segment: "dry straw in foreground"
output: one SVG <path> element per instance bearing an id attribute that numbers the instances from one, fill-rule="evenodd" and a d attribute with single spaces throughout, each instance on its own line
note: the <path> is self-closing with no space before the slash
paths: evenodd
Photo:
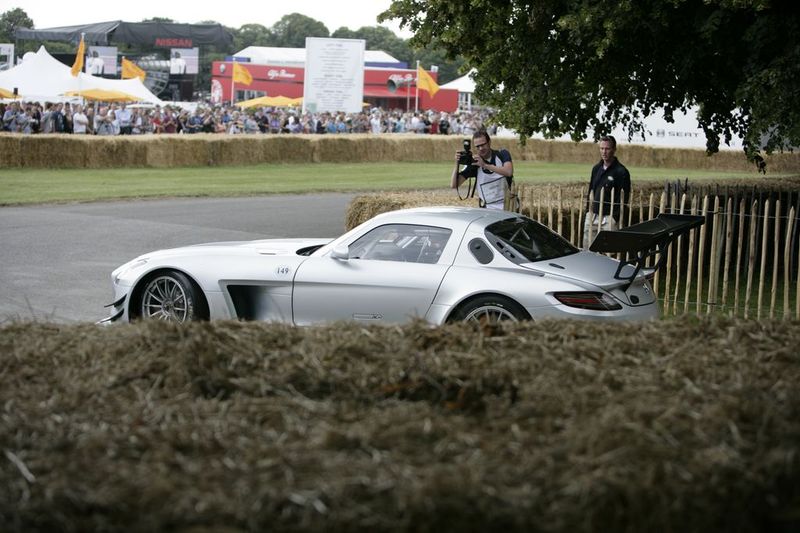
<path id="1" fill-rule="evenodd" d="M 797 531 L 800 524 L 800 360 L 797 350 L 800 323 L 685 318 L 642 324 L 595 324 L 564 321 L 524 324 L 491 333 L 460 327 L 432 328 L 420 323 L 398 328 L 362 327 L 350 324 L 304 329 L 257 323 L 202 323 L 179 327 L 155 323 L 99 328 L 90 325 L 6 324 L 0 333 L 0 531 L 14 531 Z"/>

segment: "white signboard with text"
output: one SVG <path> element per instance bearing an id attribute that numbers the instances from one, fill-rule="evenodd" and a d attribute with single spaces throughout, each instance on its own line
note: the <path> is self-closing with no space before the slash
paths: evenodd
<path id="1" fill-rule="evenodd" d="M 313 112 L 358 112 L 362 110 L 364 79 L 364 61 L 365 41 L 360 39 L 310 38 L 306 39 L 306 56 L 303 109 Z"/>

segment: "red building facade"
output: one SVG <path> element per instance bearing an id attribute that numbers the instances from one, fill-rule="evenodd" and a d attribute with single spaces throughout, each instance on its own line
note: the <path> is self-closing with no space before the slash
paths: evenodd
<path id="1" fill-rule="evenodd" d="M 375 68 L 366 67 L 364 73 L 364 101 L 375 107 L 387 109 L 415 110 L 416 69 Z M 304 68 L 273 65 L 265 65 L 241 62 L 238 64 L 248 70 L 254 81 L 248 86 L 237 84 L 233 88 L 237 93 L 237 101 L 248 98 L 260 96 L 283 96 L 295 98 L 303 96 Z M 454 112 L 458 107 L 458 91 L 453 89 L 440 89 L 433 98 L 424 90 L 419 91 L 418 109 Z M 222 102 L 230 102 L 232 86 L 231 81 L 232 61 L 214 61 L 212 65 L 212 95 L 221 94 Z M 390 80 L 394 82 L 397 90 L 391 91 L 388 86 Z M 433 72 L 432 77 L 437 79 L 437 73 Z"/>

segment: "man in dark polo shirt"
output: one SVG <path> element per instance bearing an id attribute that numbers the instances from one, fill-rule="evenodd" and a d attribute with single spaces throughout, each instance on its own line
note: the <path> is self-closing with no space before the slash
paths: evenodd
<path id="1" fill-rule="evenodd" d="M 589 191 L 592 201 L 587 201 L 587 214 L 584 232 L 584 246 L 588 247 L 591 243 L 587 242 L 589 223 L 594 226 L 592 235 L 596 236 L 599 231 L 605 229 L 613 230 L 619 228 L 624 220 L 630 204 L 631 185 L 630 174 L 626 167 L 619 162 L 615 155 L 616 151 L 616 140 L 612 135 L 602 136 L 599 143 L 601 159 L 592 169 L 590 178 Z M 601 194 L 603 199 L 602 206 L 602 220 L 600 219 L 601 205 Z M 614 204 L 612 205 L 612 194 Z"/>

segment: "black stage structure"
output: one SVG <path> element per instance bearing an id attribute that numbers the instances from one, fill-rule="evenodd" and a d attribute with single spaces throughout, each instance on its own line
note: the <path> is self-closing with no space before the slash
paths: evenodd
<path id="1" fill-rule="evenodd" d="M 71 42 L 77 47 L 83 34 L 86 46 L 111 46 L 123 44 L 166 51 L 168 57 L 170 49 L 212 46 L 222 51 L 230 51 L 233 46 L 233 34 L 220 24 L 192 24 L 157 22 L 145 22 L 133 23 L 121 21 L 110 21 L 90 24 L 41 29 L 19 28 L 14 32 L 17 41 L 29 40 L 42 41 Z M 170 74 L 169 58 L 163 59 L 158 51 L 154 53 L 137 57 L 127 57 L 135 62 L 148 73 L 144 84 L 155 94 L 170 100 L 191 100 L 196 74 Z M 70 65 L 75 56 L 65 57 L 53 56 Z"/>

